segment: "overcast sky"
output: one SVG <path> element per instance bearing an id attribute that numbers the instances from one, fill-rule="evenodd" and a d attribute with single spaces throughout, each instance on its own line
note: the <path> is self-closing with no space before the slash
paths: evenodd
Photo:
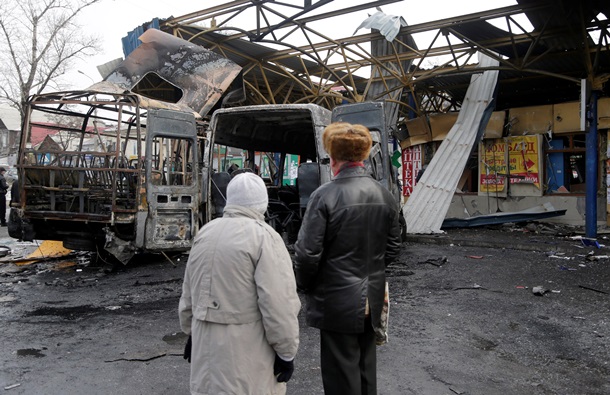
<path id="1" fill-rule="evenodd" d="M 102 79 L 95 66 L 123 56 L 121 38 L 136 27 L 157 17 L 163 19 L 172 16 L 176 17 L 225 3 L 228 0 L 203 0 L 199 1 L 183 0 L 105 0 L 89 8 L 81 15 L 80 22 L 89 32 L 98 35 L 102 42 L 103 52 L 76 65 L 75 70 L 63 79 L 68 85 L 67 89 L 80 89 Z M 515 0 L 473 0 L 458 2 L 454 0 L 436 0 L 418 1 L 404 0 L 394 4 L 382 6 L 382 10 L 387 14 L 402 16 L 410 25 L 516 4 Z M 367 15 L 376 11 L 373 9 L 356 14 L 350 14 L 350 18 L 345 18 L 337 28 L 334 38 L 349 37 Z M 357 3 L 350 0 L 336 0 L 329 5 L 321 7 L 322 12 L 334 8 L 345 8 Z M 286 0 L 283 2 L 302 5 L 304 0 Z M 359 1 L 360 4 L 368 1 Z M 246 26 L 247 29 L 255 26 Z"/>

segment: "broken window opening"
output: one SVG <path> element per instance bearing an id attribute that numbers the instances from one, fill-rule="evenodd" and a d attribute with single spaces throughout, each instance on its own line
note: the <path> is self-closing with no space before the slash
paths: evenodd
<path id="1" fill-rule="evenodd" d="M 177 103 L 183 96 L 183 91 L 178 87 L 169 82 L 153 72 L 149 72 L 136 84 L 132 90 L 133 92 L 149 98 L 172 103 Z"/>
<path id="2" fill-rule="evenodd" d="M 586 134 L 574 134 L 572 135 L 554 136 L 548 143 L 546 151 L 546 166 L 548 175 L 546 193 L 585 193 L 586 189 Z"/>
<path id="3" fill-rule="evenodd" d="M 478 156 L 478 151 L 474 150 L 470 155 L 460 179 L 457 186 L 456 194 L 477 194 L 479 184 L 477 179 L 478 175 L 478 167 L 479 163 Z"/>
<path id="4" fill-rule="evenodd" d="M 152 178 L 151 182 L 155 185 L 187 186 L 192 185 L 193 179 L 193 171 L 192 166 L 194 155 L 194 148 L 192 140 L 159 135 L 154 137 L 152 144 L 152 153 L 151 168 Z"/>

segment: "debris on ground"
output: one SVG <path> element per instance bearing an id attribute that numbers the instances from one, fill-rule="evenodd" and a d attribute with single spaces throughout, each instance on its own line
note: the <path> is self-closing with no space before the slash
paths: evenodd
<path id="1" fill-rule="evenodd" d="M 419 263 L 424 264 L 430 264 L 439 267 L 443 265 L 444 264 L 448 263 L 448 258 L 445 256 L 441 256 L 443 257 L 429 258 L 425 261 Z"/>
<path id="2" fill-rule="evenodd" d="M 4 257 L 11 254 L 11 249 L 7 246 L 0 246 L 0 257 Z"/>
<path id="3" fill-rule="evenodd" d="M 503 229 L 494 231 L 484 229 L 452 231 L 451 237 L 504 241 L 508 247 L 485 248 L 480 246 L 449 247 L 448 240 L 439 245 L 415 242 L 405 245 L 404 253 L 387 268 L 395 322 L 392 347 L 380 350 L 388 368 L 381 393 L 395 394 L 413 392 L 425 394 L 487 394 L 532 393 L 532 388 L 547 393 L 610 393 L 607 378 L 607 351 L 605 345 L 610 337 L 604 327 L 608 320 L 610 272 L 607 259 L 587 261 L 587 255 L 610 254 L 610 250 L 589 247 L 576 250 L 574 241 L 530 234 L 531 242 L 522 233 L 507 235 Z M 24 266 L 0 264 L 0 305 L 4 318 L 0 326 L 8 349 L 0 359 L 0 366 L 15 366 L 0 388 L 17 382 L 22 385 L 4 394 L 31 393 L 42 387 L 48 393 L 61 393 L 61 382 L 54 379 L 70 370 L 73 393 L 88 393 L 94 385 L 100 393 L 111 393 L 114 383 L 126 380 L 127 395 L 158 392 L 155 388 L 174 388 L 176 393 L 188 393 L 188 365 L 180 355 L 186 339 L 177 322 L 175 308 L 180 298 L 185 259 L 175 269 L 162 255 L 154 255 L 109 275 L 99 274 L 98 269 L 79 265 L 56 271 L 50 269 L 66 258 Z M 291 394 L 304 395 L 323 392 L 319 371 L 317 332 L 302 322 L 302 362 L 295 370 L 307 385 L 293 384 Z M 36 346 L 33 341 L 50 347 L 46 358 L 13 356 L 17 349 Z M 409 388 L 408 377 L 422 377 L 422 387 Z M 549 289 L 542 297 L 530 294 L 534 285 Z M 455 376 L 443 377 L 447 370 L 471 379 L 465 384 Z M 573 260 L 549 259 L 547 253 L 550 249 L 556 256 L 572 256 Z M 484 256 L 484 261 L 472 261 L 469 255 Z M 579 270 L 570 272 L 558 270 L 561 265 Z M 492 341 L 502 352 L 489 352 Z M 505 379 L 492 381 L 500 372 L 505 373 Z M 516 244 L 532 248 L 521 250 L 511 248 Z M 408 362 L 413 360 L 423 361 L 420 367 Z M 481 357 L 492 362 L 481 365 Z M 534 388 L 531 383 L 547 383 Z M 597 290 L 585 290 L 580 284 Z M 452 341 L 450 349 L 444 339 Z"/>
<path id="4" fill-rule="evenodd" d="M 587 255 L 586 259 L 590 261 L 600 260 L 603 259 L 609 259 L 610 257 L 610 255 Z"/>
<path id="5" fill-rule="evenodd" d="M 43 260 L 47 260 L 53 258 L 65 257 L 73 255 L 73 250 L 70 250 L 63 247 L 63 242 L 59 241 L 49 240 L 44 240 L 38 247 L 35 251 L 28 255 L 25 260 L 20 260 L 15 264 L 20 265 L 26 265 L 37 262 Z"/>
<path id="6" fill-rule="evenodd" d="M 559 259 L 570 260 L 574 258 L 566 256 L 560 255 L 549 255 L 548 258 Z"/>
<path id="7" fill-rule="evenodd" d="M 584 238 L 585 237 L 581 238 L 581 241 L 584 246 L 593 246 L 599 249 L 599 248 L 603 247 L 602 246 L 596 239 Z"/>
<path id="8" fill-rule="evenodd" d="M 584 289 L 589 290 L 600 293 L 604 294 L 608 294 L 608 292 L 594 288 L 582 285 L 579 285 L 579 287 Z"/>
<path id="9" fill-rule="evenodd" d="M 119 358 L 110 360 L 105 360 L 104 362 L 108 363 L 122 361 L 143 362 L 147 362 L 159 358 L 166 356 L 171 356 L 182 355 L 182 352 L 172 351 L 157 351 L 159 352 L 143 353 L 138 353 L 128 357 Z"/>
<path id="10" fill-rule="evenodd" d="M 464 290 L 471 289 L 476 290 L 480 289 L 482 290 L 486 290 L 486 288 L 485 288 L 480 285 L 475 283 L 473 286 L 461 287 L 454 288 L 454 290 Z"/>
<path id="11" fill-rule="evenodd" d="M 543 296 L 550 290 L 541 286 L 536 286 L 532 288 L 532 293 L 535 295 L 539 296 Z"/>

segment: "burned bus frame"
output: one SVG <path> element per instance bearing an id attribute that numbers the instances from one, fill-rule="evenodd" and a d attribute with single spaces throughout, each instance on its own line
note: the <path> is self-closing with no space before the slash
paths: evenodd
<path id="1" fill-rule="evenodd" d="M 204 159 L 205 136 L 198 134 L 195 114 L 178 105 L 156 101 L 131 93 L 111 93 L 93 90 L 45 94 L 32 97 L 28 106 L 19 153 L 19 200 L 11 205 L 9 236 L 25 240 L 41 239 L 62 241 L 67 248 L 110 253 L 125 264 L 136 252 L 182 251 L 188 249 L 199 226 L 203 195 L 201 178 Z M 41 143 L 33 145 L 30 137 L 40 128 L 56 136 L 55 140 L 47 138 Z M 36 122 L 41 112 L 58 121 L 52 124 Z"/>
<path id="2" fill-rule="evenodd" d="M 338 106 L 332 112 L 316 104 L 280 104 L 245 106 L 218 110 L 213 113 L 210 123 L 210 139 L 215 143 L 210 148 L 209 156 L 222 151 L 214 146 L 222 146 L 241 149 L 247 154 L 246 168 L 254 172 L 270 166 L 275 168 L 266 175 L 261 174 L 267 186 L 269 203 L 266 220 L 282 235 L 288 244 L 295 242 L 310 195 L 317 187 L 332 180 L 330 158 L 323 145 L 322 138 L 324 128 L 330 123 L 336 121 L 362 124 L 368 127 L 373 138 L 373 145 L 365 165 L 371 176 L 392 193 L 395 198 L 397 209 L 401 210 L 400 190 L 396 169 L 392 164 L 390 145 L 391 133 L 385 114 L 385 102 L 366 102 Z M 207 207 L 210 219 L 221 215 L 225 202 L 226 187 L 231 178 L 226 168 L 210 173 L 211 185 L 210 203 Z M 282 181 L 287 154 L 298 155 L 299 161 L 294 173 L 296 177 L 295 185 L 287 185 Z M 406 226 L 403 215 L 400 214 L 402 233 L 406 238 Z M 267 159 L 264 164 L 261 158 Z"/>

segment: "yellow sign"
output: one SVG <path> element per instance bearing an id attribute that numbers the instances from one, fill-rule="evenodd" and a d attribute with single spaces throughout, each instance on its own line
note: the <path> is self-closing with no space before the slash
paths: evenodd
<path id="1" fill-rule="evenodd" d="M 493 140 L 488 140 L 479 144 L 479 158 L 481 162 L 480 171 L 480 175 L 479 192 L 491 192 L 495 193 L 504 191 L 506 184 L 505 182 L 507 173 L 506 142 L 502 139 L 495 139 Z"/>
<path id="2" fill-rule="evenodd" d="M 507 142 L 509 154 L 509 171 L 511 184 L 532 184 L 540 189 L 539 158 L 539 150 L 537 140 L 537 136 L 519 136 L 507 138 Z"/>
<path id="3" fill-rule="evenodd" d="M 489 140 L 479 145 L 479 157 L 481 162 L 479 192 L 501 192 L 505 190 L 506 184 L 506 180 L 509 179 L 511 184 L 530 184 L 540 188 L 539 157 L 539 147 L 537 136 L 516 136 L 503 139 Z"/>

